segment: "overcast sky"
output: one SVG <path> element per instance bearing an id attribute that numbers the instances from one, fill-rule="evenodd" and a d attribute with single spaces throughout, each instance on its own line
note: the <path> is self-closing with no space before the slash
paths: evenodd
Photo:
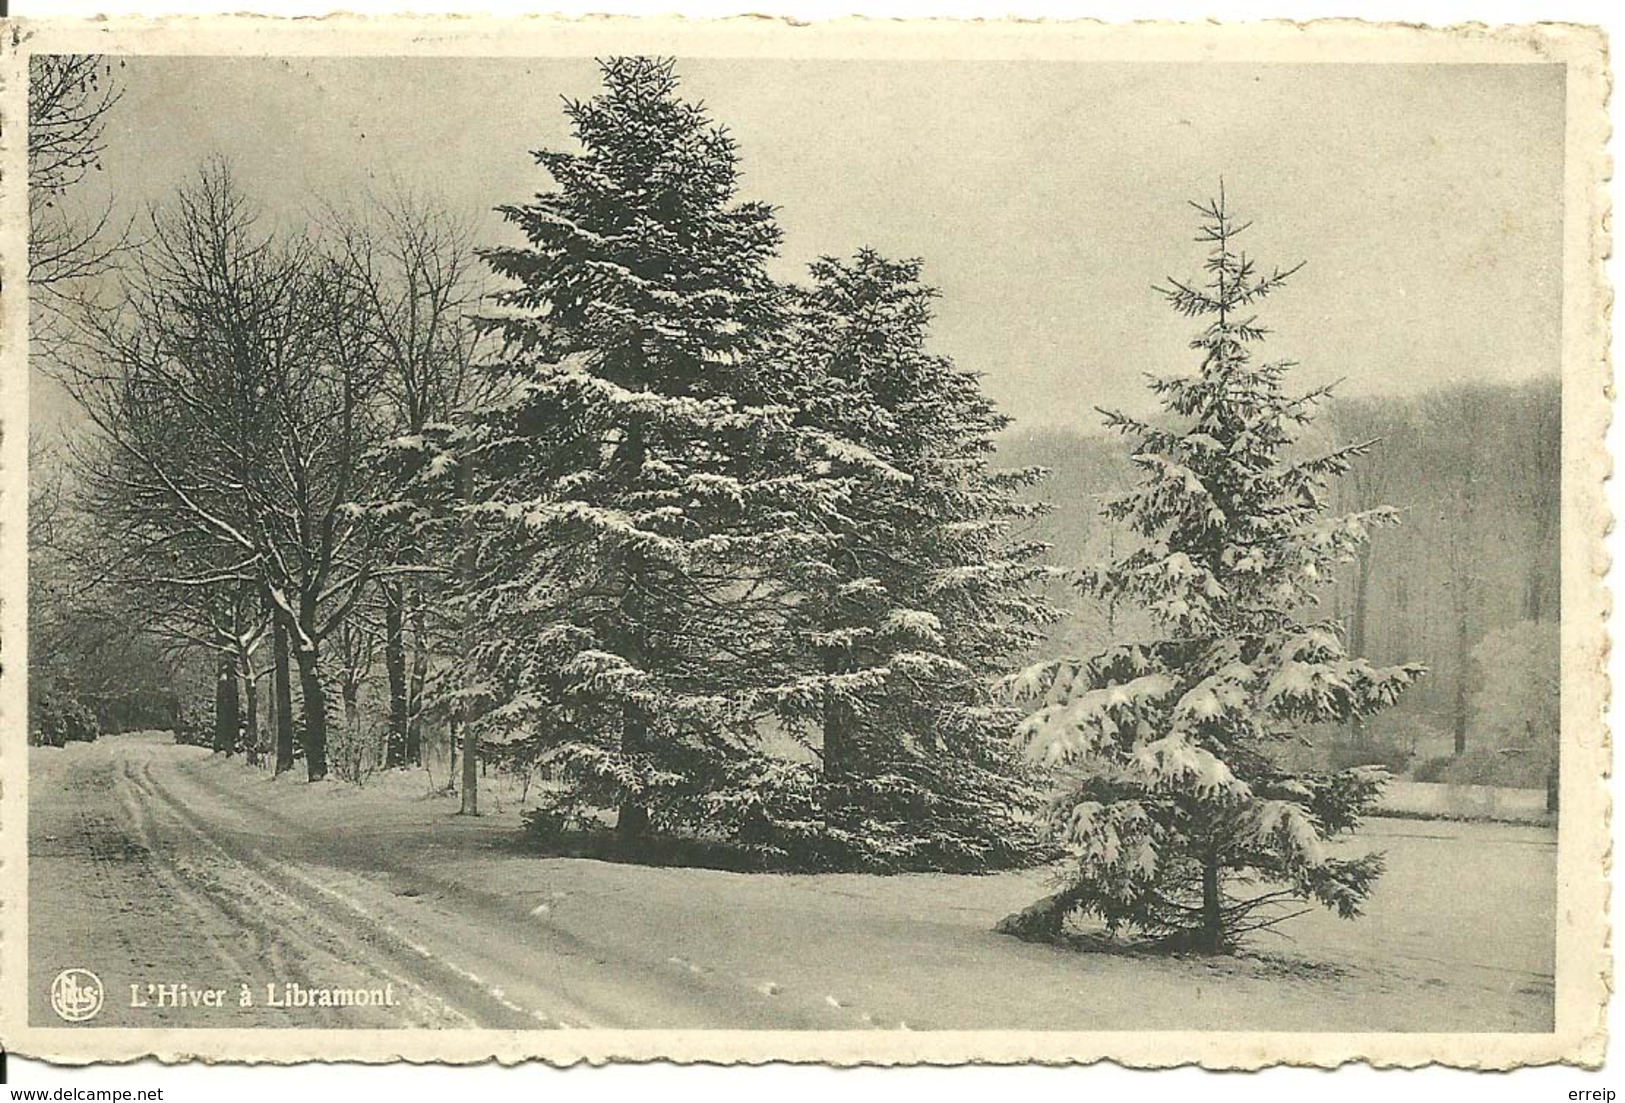
<path id="1" fill-rule="evenodd" d="M 998 403 L 1025 425 L 1097 427 L 1096 405 L 1146 409 L 1143 373 L 1189 370 L 1191 323 L 1173 314 L 1150 289 L 1166 275 L 1194 274 L 1201 257 L 1187 198 L 1207 196 L 1223 175 L 1234 211 L 1257 222 L 1245 243 L 1263 264 L 1309 262 L 1263 313 L 1272 356 L 1300 360 L 1302 387 L 1344 377 L 1348 393 L 1410 393 L 1451 380 L 1515 380 L 1559 371 L 1563 117 L 1562 66 L 1319 65 L 1315 66 L 680 60 L 685 95 L 703 99 L 741 144 L 744 195 L 774 203 L 785 235 L 780 277 L 797 278 L 809 259 L 868 246 L 925 259 L 927 279 L 942 290 L 934 346 L 981 373 Z M 122 205 L 160 202 L 208 156 L 226 156 L 241 182 L 279 217 L 297 221 L 317 196 L 344 202 L 395 177 L 432 190 L 475 219 L 481 241 L 507 240 L 493 208 L 551 186 L 527 150 L 570 147 L 559 97 L 588 97 L 598 86 L 593 63 L 566 59 L 231 59 L 130 57 L 116 73 L 127 91 L 110 125 L 102 175 Z M 42 391 L 43 414 L 57 401 Z"/>

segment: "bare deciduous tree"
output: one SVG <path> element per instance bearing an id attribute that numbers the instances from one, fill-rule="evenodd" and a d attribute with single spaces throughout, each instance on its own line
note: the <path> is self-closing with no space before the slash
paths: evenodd
<path id="1" fill-rule="evenodd" d="M 350 614 L 372 580 L 370 536 L 364 517 L 352 507 L 367 466 L 361 462 L 378 431 L 378 361 L 360 321 L 361 299 L 344 266 L 305 238 L 268 233 L 224 166 L 212 165 L 151 220 L 151 232 L 122 276 L 119 310 L 83 312 L 73 345 L 55 360 L 58 372 L 93 424 L 103 454 L 86 456 L 104 516 L 121 520 L 132 554 L 169 556 L 168 586 L 235 587 L 250 579 L 290 644 L 301 687 L 307 772 L 313 780 L 326 774 L 327 701 L 320 668 L 321 643 Z M 279 727 L 290 718 L 278 708 Z"/>
<path id="2" fill-rule="evenodd" d="M 383 617 L 384 660 L 389 689 L 389 724 L 385 747 L 385 766 L 420 764 L 422 714 L 429 661 L 425 587 L 435 573 L 416 534 L 417 508 L 408 495 L 409 483 L 423 461 L 423 433 L 448 422 L 486 378 L 472 371 L 477 337 L 468 319 L 477 301 L 471 228 L 438 202 L 399 188 L 369 203 L 363 215 L 334 211 L 330 218 L 336 252 L 358 294 L 367 334 L 382 363 L 381 387 L 390 444 L 383 452 L 378 506 L 387 531 L 380 552 L 396 569 L 378 578 Z"/>
<path id="3" fill-rule="evenodd" d="M 90 174 L 100 169 L 107 117 L 122 95 L 113 78 L 113 62 L 99 55 L 35 54 L 30 59 L 28 151 L 29 277 L 35 308 L 34 341 L 46 340 L 55 333 L 50 323 L 81 281 L 103 270 L 126 239 L 127 225 L 120 225 L 111 197 L 99 206 L 78 206 L 69 197 Z"/>

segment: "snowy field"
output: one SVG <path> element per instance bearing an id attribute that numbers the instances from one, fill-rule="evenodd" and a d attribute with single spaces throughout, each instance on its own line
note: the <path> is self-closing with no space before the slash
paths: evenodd
<path id="1" fill-rule="evenodd" d="M 525 851 L 516 801 L 494 791 L 491 815 L 456 817 L 456 798 L 429 794 L 426 774 L 398 772 L 369 787 L 272 779 L 265 773 L 152 733 L 31 751 L 29 945 L 34 1022 L 52 1024 L 45 993 L 60 968 L 93 968 L 113 995 L 96 1026 L 383 1026 L 1016 1029 L 1196 1029 L 1354 1031 L 1547 1031 L 1553 1026 L 1555 832 L 1546 827 L 1374 819 L 1358 844 L 1386 851 L 1389 868 L 1361 921 L 1346 923 L 1319 912 L 1292 921 L 1259 959 L 1158 959 L 1029 945 L 990 932 L 995 921 L 1046 891 L 1043 871 L 987 876 L 752 875 L 539 857 Z M 239 980 L 257 991 L 288 980 L 314 987 L 391 984 L 397 1007 L 288 1010 L 235 1004 Z M 131 1008 L 122 993 L 151 981 L 230 987 L 224 1008 Z"/>

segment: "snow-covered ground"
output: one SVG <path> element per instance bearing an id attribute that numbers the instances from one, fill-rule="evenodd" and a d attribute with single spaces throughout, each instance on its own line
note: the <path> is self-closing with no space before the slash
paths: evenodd
<path id="1" fill-rule="evenodd" d="M 1543 789 L 1522 789 L 1479 785 L 1424 783 L 1395 778 L 1385 786 L 1379 808 L 1396 816 L 1547 825 L 1555 824 L 1555 814 L 1547 811 L 1547 792 Z"/>
<path id="2" fill-rule="evenodd" d="M 92 968 L 110 993 L 98 1025 L 234 1026 L 743 1027 L 806 1029 L 1227 1029 L 1342 1031 L 1539 1031 L 1553 1028 L 1555 832 L 1536 826 L 1373 820 L 1359 844 L 1385 850 L 1390 865 L 1364 919 L 1350 923 L 1319 912 L 1290 921 L 1283 938 L 1261 944 L 1275 959 L 1158 959 L 1029 945 L 990 932 L 995 921 L 1047 891 L 1043 871 L 987 876 L 753 875 L 542 857 L 526 852 L 512 796 L 480 819 L 456 816 L 457 799 L 431 794 L 425 773 L 397 772 L 369 787 L 281 779 L 151 734 L 31 751 L 29 939 L 34 1022 L 54 1024 L 47 990 L 61 968 Z M 290 1009 L 265 1006 L 266 987 L 291 981 L 312 989 L 389 987 L 397 1006 Z M 221 1008 L 130 1007 L 130 986 L 152 982 L 227 989 Z M 241 1007 L 239 982 L 248 985 L 255 1005 Z"/>

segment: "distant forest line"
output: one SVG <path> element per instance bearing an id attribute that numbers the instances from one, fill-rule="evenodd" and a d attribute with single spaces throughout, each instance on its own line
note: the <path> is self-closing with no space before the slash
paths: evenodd
<path id="1" fill-rule="evenodd" d="M 1345 568 L 1327 594 L 1331 614 L 1345 625 L 1352 651 L 1380 663 L 1419 660 L 1430 670 L 1393 709 L 1371 720 L 1365 736 L 1389 757 L 1409 750 L 1417 764 L 1460 748 L 1472 752 L 1498 743 L 1497 718 L 1482 699 L 1488 658 L 1493 678 L 1511 679 L 1526 698 L 1547 692 L 1546 712 L 1555 713 L 1560 605 L 1561 385 L 1555 376 L 1516 384 L 1456 383 L 1413 396 L 1335 397 L 1313 430 L 1317 442 L 1373 439 L 1380 441 L 1336 487 L 1337 508 L 1348 511 L 1385 503 L 1401 511 L 1400 524 L 1376 530 L 1363 556 Z M 1052 545 L 1049 561 L 1065 567 L 1108 558 L 1122 531 L 1100 517 L 1100 499 L 1130 487 L 1134 473 L 1120 440 L 1087 428 L 1025 428 L 1017 424 L 1000 441 L 999 460 L 1005 466 L 1039 465 L 1050 472 L 1036 490 L 1051 512 L 1034 522 L 1036 536 Z M 1086 654 L 1135 629 L 1132 614 L 1097 608 L 1068 589 L 1056 595 L 1071 611 L 1050 633 L 1059 648 Z M 1519 635 L 1535 665 L 1503 661 L 1485 652 L 1485 642 Z M 1483 780 L 1534 780 L 1512 767 L 1491 771 Z"/>

